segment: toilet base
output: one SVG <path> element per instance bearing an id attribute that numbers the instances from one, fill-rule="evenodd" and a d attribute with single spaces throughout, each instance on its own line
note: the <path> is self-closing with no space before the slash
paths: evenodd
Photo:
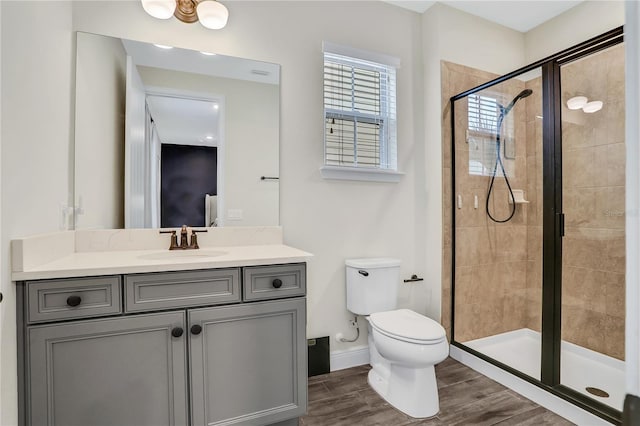
<path id="1" fill-rule="evenodd" d="M 439 403 L 437 385 L 435 375 L 435 370 L 433 366 L 417 369 L 404 367 L 392 364 L 388 375 L 381 375 L 375 367 L 368 372 L 368 383 L 379 395 L 395 408 L 414 418 L 427 418 L 436 416 L 439 411 Z"/>

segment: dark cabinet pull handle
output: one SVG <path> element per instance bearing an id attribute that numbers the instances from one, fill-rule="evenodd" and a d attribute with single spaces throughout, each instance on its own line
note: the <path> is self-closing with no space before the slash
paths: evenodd
<path id="1" fill-rule="evenodd" d="M 196 324 L 192 326 L 190 330 L 193 335 L 197 335 L 201 333 L 202 331 L 202 326 Z"/>
<path id="2" fill-rule="evenodd" d="M 365 270 L 360 270 L 357 272 L 365 277 L 366 277 L 370 274 Z"/>
<path id="3" fill-rule="evenodd" d="M 282 285 L 282 280 L 275 278 L 272 282 L 272 286 L 275 288 L 280 288 Z"/>
<path id="4" fill-rule="evenodd" d="M 178 338 L 182 336 L 183 334 L 183 329 L 180 327 L 174 327 L 171 332 L 172 336 Z"/>
<path id="5" fill-rule="evenodd" d="M 66 301 L 67 305 L 71 307 L 75 307 L 79 305 L 80 305 L 82 300 L 80 296 L 69 296 Z"/>

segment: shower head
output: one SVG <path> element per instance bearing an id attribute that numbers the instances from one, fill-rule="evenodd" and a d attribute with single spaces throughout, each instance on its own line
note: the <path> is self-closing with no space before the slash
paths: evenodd
<path id="1" fill-rule="evenodd" d="M 534 92 L 530 89 L 526 89 L 517 94 L 513 99 L 506 107 L 502 107 L 502 106 L 498 104 L 500 108 L 502 116 L 506 116 L 515 105 L 520 99 L 525 98 L 531 95 Z"/>

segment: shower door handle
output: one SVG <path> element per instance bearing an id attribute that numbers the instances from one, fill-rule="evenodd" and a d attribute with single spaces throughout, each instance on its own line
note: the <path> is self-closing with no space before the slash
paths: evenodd
<path id="1" fill-rule="evenodd" d="M 557 214 L 558 220 L 558 227 L 560 236 L 563 237 L 565 236 L 565 216 L 563 213 L 559 213 Z"/>

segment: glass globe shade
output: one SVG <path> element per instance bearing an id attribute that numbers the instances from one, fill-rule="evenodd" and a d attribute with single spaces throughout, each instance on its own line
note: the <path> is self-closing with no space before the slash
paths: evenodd
<path id="1" fill-rule="evenodd" d="M 197 13 L 200 23 L 205 27 L 211 29 L 220 29 L 226 26 L 229 14 L 228 9 L 220 3 L 214 0 L 202 0 L 197 7 Z"/>
<path id="2" fill-rule="evenodd" d="M 603 105 L 603 101 L 591 101 L 593 102 L 589 102 L 582 108 L 585 113 L 594 113 L 602 109 Z"/>
<path id="3" fill-rule="evenodd" d="M 172 17 L 174 13 L 176 6 L 176 0 L 141 0 L 142 5 L 144 10 L 150 15 L 155 18 L 160 19 L 168 19 Z"/>
<path id="4" fill-rule="evenodd" d="M 567 107 L 572 110 L 577 110 L 582 108 L 586 105 L 588 101 L 587 97 L 583 96 L 577 96 L 570 98 L 567 102 Z"/>

